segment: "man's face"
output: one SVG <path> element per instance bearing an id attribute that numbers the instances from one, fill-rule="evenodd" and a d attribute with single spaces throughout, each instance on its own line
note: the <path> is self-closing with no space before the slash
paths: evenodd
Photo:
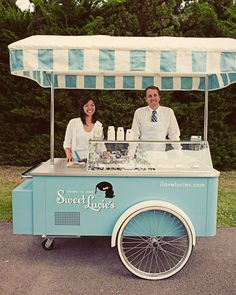
<path id="1" fill-rule="evenodd" d="M 160 99 L 160 97 L 157 90 L 155 89 L 148 89 L 146 93 L 146 95 L 145 99 L 148 104 L 149 107 L 154 110 L 158 108 Z"/>

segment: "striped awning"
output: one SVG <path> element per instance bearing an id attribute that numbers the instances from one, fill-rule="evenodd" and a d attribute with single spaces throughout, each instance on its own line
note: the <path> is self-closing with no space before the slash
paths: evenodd
<path id="1" fill-rule="evenodd" d="M 151 85 L 157 85 L 162 90 L 205 90 L 205 76 L 209 77 L 209 90 L 214 90 L 222 88 L 236 82 L 236 40 L 229 38 L 195 38 L 173 37 L 115 37 L 99 35 L 93 36 L 32 36 L 13 43 L 8 46 L 10 51 L 10 66 L 12 74 L 34 80 L 43 87 L 51 87 L 51 73 L 54 73 L 54 88 L 83 89 L 105 89 L 110 90 L 115 89 L 136 90 L 143 89 Z"/>

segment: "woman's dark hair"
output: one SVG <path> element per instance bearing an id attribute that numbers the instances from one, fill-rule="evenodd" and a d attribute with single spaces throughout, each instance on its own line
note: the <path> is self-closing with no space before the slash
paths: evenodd
<path id="1" fill-rule="evenodd" d="M 84 112 L 84 108 L 83 110 L 84 105 L 86 105 L 91 99 L 94 103 L 96 107 L 96 105 L 94 99 L 90 97 L 86 98 L 82 98 L 80 102 L 79 113 L 79 117 L 80 117 L 83 124 L 85 125 L 86 123 L 86 114 Z M 94 123 L 98 120 L 98 116 L 97 109 L 95 109 L 95 111 L 92 117 L 92 123 Z"/>

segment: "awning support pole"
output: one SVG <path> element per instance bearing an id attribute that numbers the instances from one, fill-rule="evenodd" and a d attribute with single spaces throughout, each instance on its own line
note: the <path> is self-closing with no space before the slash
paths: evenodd
<path id="1" fill-rule="evenodd" d="M 54 165 L 54 74 L 55 73 L 51 72 L 51 97 L 50 114 L 50 164 L 53 165 Z"/>
<path id="2" fill-rule="evenodd" d="M 204 115 L 204 141 L 207 141 L 208 131 L 208 98 L 209 82 L 209 77 L 207 74 L 205 77 L 205 98 Z"/>

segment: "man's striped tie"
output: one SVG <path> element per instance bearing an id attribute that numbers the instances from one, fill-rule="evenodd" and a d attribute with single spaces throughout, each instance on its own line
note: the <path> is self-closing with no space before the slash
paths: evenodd
<path id="1" fill-rule="evenodd" d="M 151 122 L 157 122 L 157 114 L 156 110 L 153 110 L 151 120 Z"/>

